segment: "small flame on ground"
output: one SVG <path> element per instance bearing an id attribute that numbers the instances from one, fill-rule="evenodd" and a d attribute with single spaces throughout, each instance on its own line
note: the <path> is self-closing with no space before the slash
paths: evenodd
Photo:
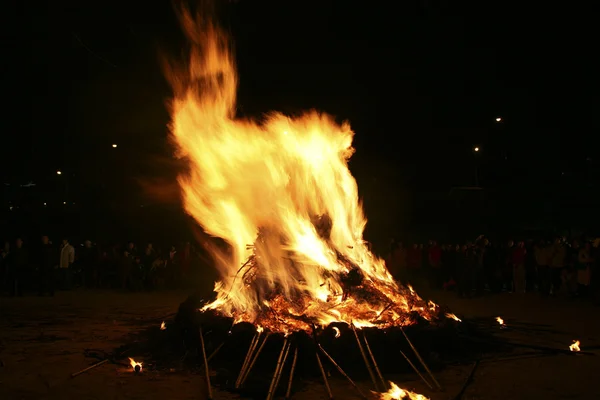
<path id="1" fill-rule="evenodd" d="M 499 317 L 496 317 L 496 321 L 501 325 L 504 325 L 504 321 L 501 317 L 497 316 Z"/>
<path id="2" fill-rule="evenodd" d="M 379 400 L 401 400 L 405 399 L 414 400 L 430 400 L 423 395 L 408 391 L 400 388 L 395 383 L 390 381 L 389 383 L 391 388 L 385 393 L 378 393 L 379 397 Z"/>
<path id="3" fill-rule="evenodd" d="M 133 358 L 129 358 L 131 367 L 132 367 L 134 371 L 139 372 L 143 371 L 142 370 L 142 363 L 140 362 L 135 361 Z"/>
<path id="4" fill-rule="evenodd" d="M 160 330 L 166 330 L 166 325 L 164 321 L 161 323 Z"/>
<path id="5" fill-rule="evenodd" d="M 446 313 L 445 315 L 446 317 L 454 320 L 460 322 L 462 322 L 463 321 L 454 314 L 452 313 Z"/>
<path id="6" fill-rule="evenodd" d="M 569 347 L 569 349 L 574 352 L 579 352 L 580 350 L 580 341 L 578 340 L 574 340 L 573 345 L 572 343 Z"/>
<path id="7" fill-rule="evenodd" d="M 340 329 L 337 327 L 333 327 L 333 329 L 335 333 L 335 338 L 339 338 L 341 334 Z"/>

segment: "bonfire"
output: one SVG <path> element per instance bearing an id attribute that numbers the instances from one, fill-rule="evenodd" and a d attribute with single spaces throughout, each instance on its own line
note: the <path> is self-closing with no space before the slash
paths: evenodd
<path id="1" fill-rule="evenodd" d="M 179 179 L 185 209 L 209 235 L 222 239 L 227 244 L 226 249 L 210 243 L 205 244 L 221 274 L 221 279 L 215 286 L 216 298 L 201 309 L 232 319 L 233 323 L 252 323 L 257 330 L 236 385 L 241 385 L 270 333 L 286 336 L 269 394 L 277 388 L 278 371 L 290 353 L 289 335 L 299 332 L 312 333 L 333 323 L 344 323 L 353 329 L 366 361 L 368 341 L 361 346 L 356 330 L 367 327 L 385 329 L 406 327 L 421 318 L 431 321 L 438 319 L 439 307 L 420 298 L 411 287 L 397 283 L 387 269 L 383 260 L 373 254 L 363 236 L 366 223 L 356 182 L 347 165 L 354 151 L 352 144 L 354 134 L 348 122 L 340 124 L 331 116 L 315 111 L 293 117 L 275 112 L 268 113 L 261 121 L 236 118 L 236 96 L 238 80 L 229 38 L 207 14 L 197 18 L 185 10 L 179 14 L 184 31 L 190 42 L 189 63 L 183 68 L 167 71 L 175 92 L 171 107 L 171 134 L 177 148 L 177 156 L 188 160 L 188 170 Z"/>

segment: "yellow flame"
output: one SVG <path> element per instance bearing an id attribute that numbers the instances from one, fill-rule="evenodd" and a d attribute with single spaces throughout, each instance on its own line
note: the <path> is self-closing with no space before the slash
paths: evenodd
<path id="1" fill-rule="evenodd" d="M 579 352 L 580 350 L 580 341 L 578 340 L 574 340 L 573 345 L 572 343 L 569 347 L 569 349 L 574 352 Z"/>
<path id="2" fill-rule="evenodd" d="M 141 373 L 142 367 L 142 362 L 138 362 L 133 359 L 134 358 L 129 358 L 131 367 L 135 370 L 136 366 L 139 366 Z"/>
<path id="3" fill-rule="evenodd" d="M 504 321 L 499 315 L 497 318 L 496 316 L 496 320 L 500 325 L 504 325 Z"/>
<path id="4" fill-rule="evenodd" d="M 430 400 L 423 395 L 408 391 L 400 388 L 393 382 L 389 381 L 390 387 L 392 388 L 385 393 L 378 393 L 372 392 L 378 396 L 379 400 L 403 400 L 407 399 L 412 400 Z"/>
<path id="5" fill-rule="evenodd" d="M 166 325 L 164 321 L 161 323 L 160 330 L 166 330 Z"/>
<path id="6" fill-rule="evenodd" d="M 337 327 L 333 327 L 334 333 L 335 331 L 335 336 L 333 337 L 338 338 L 342 335 L 341 334 L 340 329 Z"/>
<path id="7" fill-rule="evenodd" d="M 415 311 L 429 319 L 438 306 L 424 303 L 411 289 L 399 287 L 381 260 L 372 254 L 363 238 L 366 221 L 359 198 L 357 184 L 348 167 L 348 162 L 354 151 L 352 144 L 354 133 L 347 122 L 339 124 L 330 116 L 313 110 L 295 118 L 275 112 L 269 114 L 260 122 L 235 118 L 238 79 L 228 38 L 212 21 L 194 18 L 184 9 L 180 15 L 183 28 L 191 44 L 189 64 L 184 71 L 168 71 L 174 92 L 171 108 L 172 119 L 170 127 L 178 156 L 188 161 L 188 172 L 178 178 L 185 208 L 209 235 L 223 239 L 228 245 L 227 250 L 206 244 L 221 274 L 221 281 L 214 286 L 218 298 L 203 309 L 214 309 L 238 322 L 258 323 L 265 307 L 281 313 L 266 325 L 270 330 L 307 329 L 312 325 L 300 321 L 299 315 L 321 324 L 355 321 L 356 327 L 368 327 L 377 324 L 409 323 L 410 319 L 397 317 Z M 380 298 L 372 301 L 345 296 L 340 276 L 358 266 L 366 284 L 377 289 Z M 395 305 L 381 315 L 386 303 Z"/>
<path id="8" fill-rule="evenodd" d="M 452 313 L 446 313 L 445 315 L 446 317 L 454 320 L 460 322 L 462 322 L 462 320 L 454 314 Z"/>

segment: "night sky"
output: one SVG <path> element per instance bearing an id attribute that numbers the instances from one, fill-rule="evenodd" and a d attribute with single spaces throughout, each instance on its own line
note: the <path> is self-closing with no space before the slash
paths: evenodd
<path id="1" fill-rule="evenodd" d="M 364 196 L 373 184 L 409 192 L 446 191 L 455 186 L 474 186 L 477 166 L 481 185 L 487 188 L 534 187 L 546 192 L 567 179 L 575 185 L 593 183 L 598 160 L 598 97 L 595 24 L 592 11 L 565 4 L 554 6 L 539 2 L 530 7 L 519 2 L 394 1 L 382 2 L 343 1 L 219 1 L 221 21 L 233 35 L 240 76 L 239 115 L 255 118 L 272 109 L 293 113 L 315 107 L 352 123 L 357 151 L 352 166 Z M 78 176 L 77 180 L 118 187 L 123 197 L 145 180 L 173 179 L 175 169 L 167 139 L 165 102 L 171 93 L 161 71 L 160 56 L 182 57 L 185 46 L 170 1 L 105 1 L 89 2 L 12 2 L 2 5 L 4 53 L 2 74 L 5 102 L 2 123 L 2 173 L 6 182 L 54 182 L 56 169 L 63 169 Z M 473 146 L 480 146 L 482 151 L 474 155 Z M 497 116 L 504 118 L 501 124 L 494 123 Z"/>

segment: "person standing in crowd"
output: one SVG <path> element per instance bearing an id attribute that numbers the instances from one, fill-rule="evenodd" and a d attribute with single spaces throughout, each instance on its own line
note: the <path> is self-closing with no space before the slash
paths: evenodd
<path id="1" fill-rule="evenodd" d="M 592 266 L 594 261 L 592 253 L 592 247 L 590 242 L 586 242 L 584 246 L 579 251 L 578 257 L 577 272 L 578 295 L 584 298 L 588 296 L 590 284 L 591 284 L 591 272 Z"/>
<path id="2" fill-rule="evenodd" d="M 482 296 L 484 291 L 485 285 L 485 267 L 486 259 L 488 256 L 487 251 L 489 242 L 487 238 L 482 236 L 477 239 L 474 247 L 473 248 L 473 257 L 475 257 L 474 262 L 472 266 L 472 271 L 473 275 L 472 280 L 472 284 L 477 296 Z"/>
<path id="3" fill-rule="evenodd" d="M 121 287 L 123 290 L 132 289 L 133 287 L 132 277 L 133 263 L 133 255 L 128 251 L 132 248 L 129 246 L 124 250 L 123 250 L 119 259 L 119 274 L 121 282 Z"/>
<path id="4" fill-rule="evenodd" d="M 554 244 L 551 248 L 549 262 L 551 277 L 551 285 L 552 285 L 550 294 L 557 295 L 561 287 L 562 279 L 562 275 L 565 264 L 566 256 L 566 250 L 564 246 L 560 237 L 555 239 Z"/>
<path id="5" fill-rule="evenodd" d="M 75 251 L 73 247 L 69 242 L 67 238 L 62 239 L 62 244 L 60 252 L 59 265 L 59 270 L 61 285 L 61 290 L 70 290 L 72 286 L 72 272 L 73 264 L 75 260 Z"/>
<path id="6" fill-rule="evenodd" d="M 43 297 L 46 293 L 54 297 L 54 287 L 55 283 L 54 268 L 56 260 L 54 250 L 48 236 L 44 235 L 41 239 L 41 245 L 39 261 L 39 295 Z"/>
<path id="7" fill-rule="evenodd" d="M 514 289 L 513 286 L 513 275 L 512 254 L 514 250 L 514 241 L 510 239 L 507 243 L 503 256 L 503 290 L 512 293 Z"/>
<path id="8" fill-rule="evenodd" d="M 427 250 L 427 256 L 429 275 L 430 286 L 437 289 L 441 288 L 442 284 L 441 279 L 441 265 L 442 251 L 437 242 L 432 240 L 428 249 Z"/>
<path id="9" fill-rule="evenodd" d="M 468 245 L 463 245 L 460 251 L 457 255 L 458 297 L 463 298 L 470 298 L 473 286 L 472 284 L 474 273 L 474 265 L 476 261 L 476 257 L 472 246 Z"/>
<path id="10" fill-rule="evenodd" d="M 142 268 L 142 281 L 146 288 L 150 288 L 153 284 L 154 280 L 153 275 L 154 271 L 153 270 L 154 262 L 157 257 L 157 255 L 152 243 L 148 243 L 145 249 L 141 260 Z"/>
<path id="11" fill-rule="evenodd" d="M 570 245 L 567 249 L 567 253 L 565 265 L 566 265 L 564 274 L 565 278 L 565 283 L 568 290 L 569 296 L 577 296 L 578 292 L 578 286 L 577 281 L 579 258 L 579 253 L 581 249 L 578 240 L 573 240 Z"/>
<path id="12" fill-rule="evenodd" d="M 167 285 L 172 288 L 176 287 L 177 281 L 177 273 L 179 269 L 177 263 L 178 260 L 176 247 L 172 245 L 170 248 L 168 256 L 166 262 L 166 270 L 167 278 L 166 276 Z"/>
<path id="13" fill-rule="evenodd" d="M 185 242 L 184 247 L 183 245 L 183 250 L 180 254 L 180 262 L 179 260 L 181 270 L 180 275 L 180 280 L 179 285 L 186 287 L 189 285 L 191 276 L 191 246 L 189 242 Z"/>
<path id="14" fill-rule="evenodd" d="M 513 287 L 515 293 L 525 293 L 526 289 L 526 273 L 525 266 L 526 256 L 527 252 L 526 251 L 524 242 L 521 240 L 513 250 L 511 256 L 511 261 L 513 269 Z"/>
<path id="15" fill-rule="evenodd" d="M 15 247 L 9 255 L 8 258 L 8 276 L 9 292 L 10 296 L 22 296 L 25 282 L 28 274 L 28 255 L 26 251 L 23 247 L 23 242 L 21 238 L 17 238 L 15 242 Z"/>
<path id="16" fill-rule="evenodd" d="M 396 280 L 402 281 L 406 281 L 407 277 L 406 264 L 406 252 L 402 243 L 400 242 L 393 241 L 391 246 L 389 260 L 389 271 Z"/>
<path id="17" fill-rule="evenodd" d="M 96 249 L 92 246 L 92 242 L 89 240 L 85 240 L 83 248 L 81 249 L 81 253 L 78 257 L 78 262 L 81 266 L 82 282 L 83 286 L 87 288 L 93 288 L 97 286 L 97 269 L 98 257 Z"/>
<path id="18" fill-rule="evenodd" d="M 534 248 L 535 258 L 537 270 L 538 289 L 543 296 L 549 295 L 550 290 L 550 282 L 549 259 L 549 249 L 546 245 L 545 241 L 541 240 L 537 242 Z"/>
<path id="19" fill-rule="evenodd" d="M 450 245 L 445 245 L 445 249 L 443 253 L 442 260 L 442 265 L 444 276 L 444 280 L 443 287 L 445 290 L 449 290 L 453 289 L 456 284 L 456 255 L 458 246 Z"/>
<path id="20" fill-rule="evenodd" d="M 419 274 L 421 270 L 422 260 L 422 253 L 419 248 L 418 244 L 413 244 L 412 248 L 407 251 L 407 258 L 408 280 L 409 282 L 414 284 L 417 279 L 419 278 Z"/>
<path id="21" fill-rule="evenodd" d="M 534 249 L 532 240 L 528 240 L 525 247 L 526 254 L 525 259 L 525 272 L 526 276 L 525 291 L 528 292 L 534 292 L 536 285 L 536 273 L 537 275 Z"/>
<path id="22" fill-rule="evenodd" d="M 4 247 L 0 253 L 0 293 L 4 293 L 8 283 L 8 265 L 10 250 L 10 244 L 7 240 L 4 245 Z"/>

